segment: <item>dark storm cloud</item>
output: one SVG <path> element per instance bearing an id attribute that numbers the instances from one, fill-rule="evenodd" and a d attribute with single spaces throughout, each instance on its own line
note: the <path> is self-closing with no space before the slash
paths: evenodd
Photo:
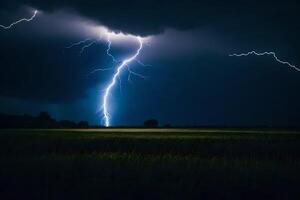
<path id="1" fill-rule="evenodd" d="M 127 1 L 121 0 L 105 0 L 95 1 L 73 0 L 13 0 L 15 1 L 2 2 L 2 9 L 13 8 L 20 6 L 31 6 L 38 9 L 51 12 L 56 10 L 65 9 L 73 10 L 81 15 L 92 19 L 102 23 L 107 26 L 113 29 L 136 34 L 145 35 L 158 34 L 166 28 L 186 29 L 198 27 L 203 25 L 224 23 L 231 28 L 234 27 L 244 28 L 256 26 L 261 27 L 272 25 L 273 29 L 281 27 L 287 23 L 294 23 L 298 28 L 297 17 L 297 1 L 293 0 L 283 1 L 239 1 L 235 0 L 221 1 L 213 0 L 197 1 L 193 0 L 177 1 L 154 0 L 150 1 L 132 0 Z"/>
<path id="2" fill-rule="evenodd" d="M 67 49 L 63 48 L 69 44 L 70 40 L 63 37 L 56 32 L 58 36 L 44 37 L 40 32 L 30 31 L 28 29 L 35 25 L 33 21 L 31 24 L 23 24 L 15 27 L 13 31 L 0 31 L 0 57 L 1 61 L 0 66 L 1 71 L 0 76 L 0 96 L 4 96 L 46 102 L 61 102 L 68 101 L 85 97 L 87 89 L 98 84 L 100 80 L 104 80 L 102 74 L 97 74 L 94 76 L 88 76 L 88 73 L 95 67 L 106 58 L 98 52 L 104 52 L 105 45 L 96 45 L 90 49 L 88 54 L 79 54 L 81 48 Z M 38 18 L 35 23 L 39 22 Z M 58 28 L 54 26 L 53 29 Z"/>
<path id="3" fill-rule="evenodd" d="M 60 103 L 85 98 L 89 88 L 96 88 L 103 89 L 103 85 L 109 76 L 106 75 L 112 71 L 90 74 L 95 68 L 111 66 L 110 60 L 105 53 L 107 46 L 104 40 L 92 46 L 80 55 L 81 47 L 75 47 L 71 49 L 64 48 L 70 44 L 89 37 L 94 37 L 90 30 L 93 26 L 80 17 L 62 12 L 55 12 L 51 13 L 40 13 L 34 20 L 29 23 L 21 23 L 9 30 L 4 30 L 0 29 L 0 67 L 1 71 L 0 76 L 0 96 L 5 97 L 9 97 L 42 102 Z M 8 13 L 7 21 L 12 21 L 9 17 L 14 19 L 20 16 L 28 16 L 31 12 L 24 8 L 18 10 L 19 14 L 12 13 Z M 126 52 L 132 50 L 131 45 L 126 44 Z M 112 50 L 117 55 L 116 49 L 120 50 L 122 48 L 119 47 Z M 1 21 L 5 21 L 1 17 Z M 98 40 L 99 35 L 96 35 Z"/>
<path id="4" fill-rule="evenodd" d="M 100 1 L 58 0 L 1 0 L 0 5 L 0 15 L 1 23 L 8 24 L 21 16 L 30 16 L 29 7 L 42 11 L 33 22 L 16 25 L 13 30 L 4 31 L 0 29 L 0 97 L 5 97 L 12 111 L 17 103 L 11 104 L 11 99 L 59 104 L 64 108 L 67 103 L 78 101 L 87 96 L 87 91 L 93 89 L 92 93 L 98 98 L 101 90 L 111 76 L 111 72 L 103 72 L 87 77 L 86 75 L 96 67 L 106 67 L 105 63 L 111 64 L 105 54 L 106 43 L 94 46 L 85 54 L 79 55 L 80 48 L 64 51 L 64 47 L 74 41 L 85 39 L 90 30 L 90 26 L 104 25 L 111 29 L 141 35 L 154 35 L 150 47 L 145 47 L 141 59 L 146 58 L 146 63 L 154 66 L 150 68 L 133 68 L 150 74 L 149 81 L 145 80 L 135 81 L 134 88 L 125 88 L 121 97 L 116 87 L 112 98 L 115 102 L 111 112 L 118 112 L 119 119 L 114 118 L 116 124 L 141 124 L 146 116 L 160 118 L 175 124 L 189 124 L 194 120 L 206 124 L 225 124 L 224 119 L 233 124 L 240 119 L 258 125 L 266 119 L 272 119 L 272 112 L 277 109 L 278 113 L 273 116 L 283 116 L 284 120 L 278 118 L 279 122 L 297 122 L 299 116 L 298 73 L 291 70 L 284 65 L 278 65 L 271 57 L 228 58 L 229 54 L 253 50 L 262 51 L 274 51 L 281 58 L 299 66 L 300 42 L 299 3 L 293 0 L 281 1 L 220 1 L 216 0 L 204 1 L 188 0 L 182 1 L 104 0 Z M 70 107 L 73 112 L 65 117 L 71 119 L 75 115 L 89 109 L 93 111 L 100 98 Z M 266 110 L 264 115 L 259 114 L 260 110 Z M 122 87 L 131 87 L 131 83 Z M 292 121 L 284 117 L 291 116 Z M 89 20 L 88 25 L 83 24 Z M 257 82 L 258 77 L 263 77 Z M 96 102 L 93 106 L 90 102 Z"/>
<path id="5" fill-rule="evenodd" d="M 157 35 L 169 28 L 186 31 L 187 30 L 202 29 L 207 30 L 213 34 L 218 35 L 216 39 L 221 40 L 228 44 L 228 53 L 232 53 L 232 51 L 243 51 L 253 49 L 258 49 L 268 51 L 273 50 L 287 52 L 296 55 L 300 52 L 298 46 L 300 46 L 299 36 L 300 32 L 299 15 L 298 17 L 299 4 L 296 0 L 276 1 L 267 0 L 258 2 L 235 0 L 222 1 L 214 0 L 197 1 L 193 0 L 177 1 L 151 0 L 153 1 L 129 0 L 130 1 L 117 0 L 86 1 L 78 0 L 46 0 L 42 1 L 38 0 L 14 0 L 13 2 L 3 3 L 9 5 L 11 10 L 15 10 L 18 6 L 31 6 L 49 14 L 61 10 L 64 12 L 69 12 L 104 25 L 111 29 L 139 35 Z M 7 6 L 3 6 L 7 11 Z"/>

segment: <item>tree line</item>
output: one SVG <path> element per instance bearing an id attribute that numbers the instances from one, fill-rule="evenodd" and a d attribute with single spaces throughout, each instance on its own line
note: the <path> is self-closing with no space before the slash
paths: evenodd
<path id="1" fill-rule="evenodd" d="M 101 128 L 100 126 L 94 127 L 96 126 L 90 126 L 88 122 L 86 121 L 81 121 L 77 123 L 69 120 L 56 120 L 52 118 L 50 114 L 46 112 L 39 112 L 41 113 L 37 116 L 33 116 L 25 114 L 23 115 L 16 115 L 0 114 L 0 128 L 4 129 L 7 128 L 7 129 L 12 128 L 41 128 L 45 129 L 50 128 L 83 128 Z M 154 119 L 149 119 L 151 120 L 146 120 L 143 125 L 148 128 L 152 128 L 159 127 L 159 123 L 158 120 Z"/>

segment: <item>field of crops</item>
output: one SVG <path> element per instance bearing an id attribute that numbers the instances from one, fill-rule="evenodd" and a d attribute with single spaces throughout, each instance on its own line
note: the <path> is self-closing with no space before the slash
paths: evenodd
<path id="1" fill-rule="evenodd" d="M 0 130 L 0 199 L 300 199 L 300 136 L 297 132 L 273 131 L 194 129 L 80 129 L 76 130 Z"/>

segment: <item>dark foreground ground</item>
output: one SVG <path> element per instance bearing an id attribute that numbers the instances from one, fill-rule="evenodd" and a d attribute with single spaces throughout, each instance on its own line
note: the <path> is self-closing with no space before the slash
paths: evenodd
<path id="1" fill-rule="evenodd" d="M 178 129 L 108 129 L 100 130 L 0 130 L 0 199 L 65 199 L 152 199 L 300 199 L 300 134 L 293 132 L 246 131 Z"/>

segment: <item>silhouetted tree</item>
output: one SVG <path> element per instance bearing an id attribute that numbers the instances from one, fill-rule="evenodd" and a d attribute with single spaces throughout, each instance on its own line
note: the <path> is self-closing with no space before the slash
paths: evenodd
<path id="1" fill-rule="evenodd" d="M 49 113 L 47 112 L 40 112 L 39 116 L 37 117 L 42 120 L 49 121 L 52 119 Z"/>
<path id="2" fill-rule="evenodd" d="M 34 117 L 26 114 L 22 115 L 14 115 L 0 114 L 0 128 L 89 128 L 89 123 L 86 121 L 82 121 L 78 123 L 73 122 L 68 120 L 60 121 L 59 122 L 52 118 L 50 114 L 47 112 L 42 112 L 36 117 Z"/>
<path id="3" fill-rule="evenodd" d="M 68 120 L 64 120 L 59 122 L 61 128 L 76 128 L 77 126 L 78 125 L 74 122 Z"/>
<path id="4" fill-rule="evenodd" d="M 56 128 L 56 121 L 52 118 L 51 117 L 49 113 L 47 112 L 41 112 L 38 117 L 37 120 L 37 122 L 36 127 L 41 128 Z"/>
<path id="5" fill-rule="evenodd" d="M 78 128 L 89 128 L 89 123 L 86 121 L 81 121 L 77 124 Z"/>
<path id="6" fill-rule="evenodd" d="M 171 128 L 171 124 L 166 124 L 165 123 L 164 128 Z"/>
<path id="7" fill-rule="evenodd" d="M 144 122 L 144 124 L 145 127 L 150 127 L 155 128 L 153 127 L 158 127 L 159 123 L 158 120 L 154 119 L 151 119 Z"/>

